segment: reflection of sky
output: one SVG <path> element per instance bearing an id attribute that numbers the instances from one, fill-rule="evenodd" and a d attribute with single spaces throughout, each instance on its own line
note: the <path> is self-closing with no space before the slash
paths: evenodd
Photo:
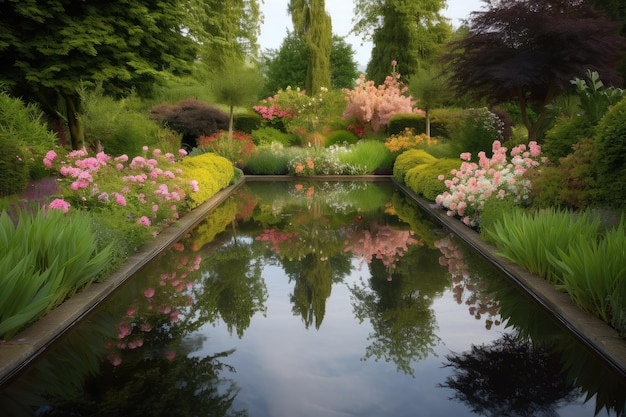
<path id="1" fill-rule="evenodd" d="M 485 328 L 484 319 L 478 320 L 469 314 L 467 305 L 458 305 L 448 290 L 431 306 L 436 312 L 437 336 L 441 337 L 441 343 L 427 359 L 413 364 L 415 377 L 396 372 L 395 364 L 372 359 L 362 362 L 371 328 L 367 320 L 360 324 L 354 316 L 347 284 L 357 283 L 362 277 L 366 282 L 370 275 L 365 265 L 360 272 L 356 270 L 357 262 L 353 262 L 354 272 L 341 284 L 333 284 L 331 297 L 327 301 L 325 318 L 319 330 L 311 326 L 307 331 L 300 316 L 293 316 L 290 295 L 294 287 L 280 267 L 266 267 L 263 273 L 268 287 L 267 316 L 256 314 L 241 340 L 228 334 L 225 328 L 207 324 L 200 330 L 208 337 L 202 350 L 194 355 L 209 355 L 222 350 L 237 349 L 225 362 L 236 367 L 237 373 L 221 375 L 233 379 L 240 390 L 233 405 L 235 410 L 248 410 L 250 417 L 347 416 L 456 416 L 473 415 L 464 404 L 449 400 L 453 393 L 448 388 L 440 388 L 436 385 L 443 383 L 451 369 L 442 367 L 447 353 L 468 351 L 472 344 L 488 343 L 502 336 L 504 326 L 494 326 L 489 332 Z M 593 416 L 593 400 L 585 408 L 569 409 L 563 416 Z"/>

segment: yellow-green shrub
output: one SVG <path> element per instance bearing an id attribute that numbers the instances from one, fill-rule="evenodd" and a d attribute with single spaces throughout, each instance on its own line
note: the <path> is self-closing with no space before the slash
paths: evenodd
<path id="1" fill-rule="evenodd" d="M 178 163 L 178 167 L 182 169 L 184 178 L 188 181 L 196 180 L 198 184 L 198 191 L 190 193 L 188 199 L 190 208 L 194 208 L 205 202 L 219 191 L 229 185 L 234 175 L 234 168 L 231 162 L 222 157 L 212 153 L 207 153 L 199 155 L 186 157 Z"/>
<path id="2" fill-rule="evenodd" d="M 436 196 L 442 193 L 448 189 L 445 184 L 444 180 L 440 180 L 438 176 L 443 175 L 445 179 L 450 179 L 452 175 L 450 171 L 459 167 L 459 160 L 446 158 L 435 160 L 434 162 L 417 165 L 409 170 L 405 176 L 405 184 L 417 194 L 424 196 L 427 200 L 435 200 Z"/>
<path id="3" fill-rule="evenodd" d="M 404 183 L 406 173 L 412 168 L 420 164 L 436 162 L 436 158 L 425 151 L 420 149 L 411 149 L 397 156 L 394 164 L 393 171 L 394 178 L 399 182 Z"/>

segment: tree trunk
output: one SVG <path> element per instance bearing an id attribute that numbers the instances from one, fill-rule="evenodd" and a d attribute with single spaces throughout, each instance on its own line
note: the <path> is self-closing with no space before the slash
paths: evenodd
<path id="1" fill-rule="evenodd" d="M 231 104 L 230 106 L 229 115 L 229 123 L 228 134 L 228 138 L 232 140 L 233 136 L 234 115 L 234 105 Z"/>
<path id="2" fill-rule="evenodd" d="M 64 97 L 66 104 L 67 117 L 68 129 L 70 133 L 70 142 L 73 149 L 78 149 L 84 146 L 84 134 L 82 122 L 80 114 L 78 110 L 80 99 L 76 96 L 65 95 Z"/>
<path id="3" fill-rule="evenodd" d="M 425 128 L 426 128 L 425 132 L 427 136 L 427 137 L 431 137 L 431 130 L 430 117 L 430 113 L 428 109 L 426 109 L 425 112 L 425 121 L 426 125 Z"/>

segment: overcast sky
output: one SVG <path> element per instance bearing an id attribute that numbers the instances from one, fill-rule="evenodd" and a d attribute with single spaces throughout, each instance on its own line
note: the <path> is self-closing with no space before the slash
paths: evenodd
<path id="1" fill-rule="evenodd" d="M 258 41 L 262 49 L 278 49 L 288 30 L 292 30 L 291 18 L 287 13 L 287 5 L 290 0 L 264 0 L 261 9 L 264 16 L 264 23 L 261 28 L 261 35 Z M 333 33 L 342 36 L 346 36 L 346 41 L 352 45 L 356 51 L 355 59 L 360 66 L 365 66 L 370 58 L 372 44 L 368 43 L 362 44 L 361 39 L 353 35 L 347 36 L 352 26 L 353 4 L 352 0 L 326 0 L 326 8 L 332 19 Z M 480 10 L 482 4 L 481 0 L 447 0 L 448 8 L 443 10 L 442 14 L 450 19 L 455 27 L 459 26 L 460 20 L 468 17 L 471 12 Z"/>

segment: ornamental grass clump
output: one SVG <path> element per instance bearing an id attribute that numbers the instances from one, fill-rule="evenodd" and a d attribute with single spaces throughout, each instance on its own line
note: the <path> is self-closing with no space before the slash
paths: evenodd
<path id="1" fill-rule="evenodd" d="M 52 206 L 58 209 L 40 210 L 35 214 L 25 211 L 20 213 L 16 225 L 5 211 L 0 216 L 0 339 L 9 339 L 30 323 L 44 315 L 81 289 L 91 284 L 108 262 L 110 246 L 99 251 L 91 229 L 90 216 L 86 213 L 73 210 L 72 213 L 64 213 L 69 207 L 61 200 L 56 200 Z"/>
<path id="2" fill-rule="evenodd" d="M 547 259 L 562 283 L 559 287 L 568 293 L 574 302 L 583 310 L 598 317 L 606 322 L 612 324 L 624 337 L 626 333 L 626 258 L 626 235 L 625 220 L 623 216 L 617 228 L 611 229 L 599 238 L 594 239 L 587 236 L 580 236 L 572 235 L 569 244 L 547 253 Z"/>
<path id="3" fill-rule="evenodd" d="M 492 147 L 493 156 L 489 159 L 484 152 L 478 152 L 479 163 L 471 162 L 472 157 L 470 153 L 461 154 L 462 163 L 459 169 L 452 170 L 453 178 L 447 180 L 443 174 L 439 177 L 445 184 L 448 190 L 436 197 L 436 203 L 448 209 L 448 216 L 459 216 L 466 225 L 474 227 L 480 225 L 480 214 L 485 201 L 492 196 L 501 199 L 509 195 L 513 196 L 516 205 L 521 205 L 527 201 L 529 197 L 531 181 L 523 175 L 528 169 L 537 167 L 543 162 L 540 158 L 541 148 L 536 142 L 532 141 L 527 145 L 523 144 L 512 148 L 509 161 L 506 147 L 502 147 L 499 141 L 494 141 Z"/>
<path id="4" fill-rule="evenodd" d="M 564 253 L 569 253 L 570 248 L 581 242 L 596 242 L 601 234 L 601 225 L 598 219 L 593 217 L 587 212 L 576 214 L 567 211 L 553 209 L 543 210 L 534 214 L 517 207 L 512 210 L 503 214 L 501 219 L 495 221 L 487 232 L 500 251 L 501 255 L 560 288 L 565 288 L 563 265 L 558 266 L 553 258 L 555 254 Z"/>

